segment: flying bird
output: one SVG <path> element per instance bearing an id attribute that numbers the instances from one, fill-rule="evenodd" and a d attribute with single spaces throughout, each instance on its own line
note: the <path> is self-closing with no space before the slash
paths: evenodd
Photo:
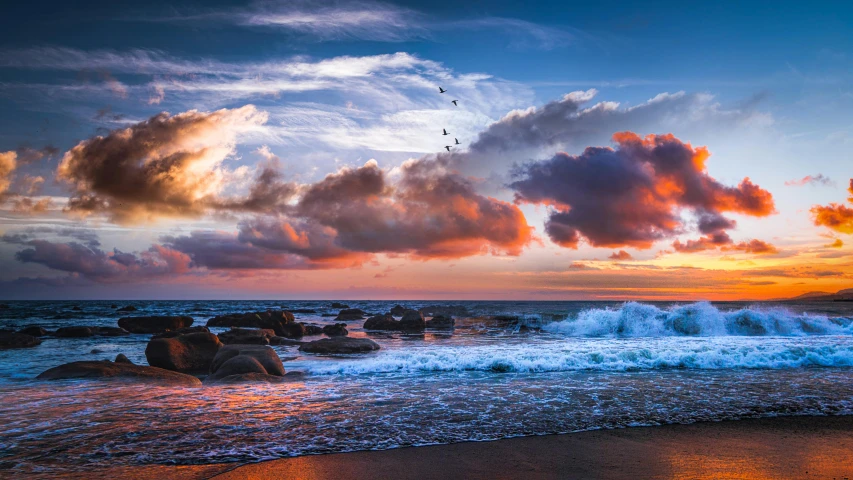
<path id="1" fill-rule="evenodd" d="M 443 129 L 443 135 L 449 135 L 449 133 L 445 130 L 447 129 Z"/>
<path id="2" fill-rule="evenodd" d="M 461 143 L 457 140 L 459 139 L 454 138 L 456 146 L 457 145 L 458 145 Z"/>
<path id="3" fill-rule="evenodd" d="M 445 90 L 441 87 L 439 87 L 439 88 L 440 93 L 444 93 L 447 91 Z"/>
<path id="4" fill-rule="evenodd" d="M 450 103 L 452 103 L 456 106 L 458 106 L 458 103 L 457 105 L 458 100 L 452 100 L 452 102 Z"/>
<path id="5" fill-rule="evenodd" d="M 446 148 L 448 152 L 450 152 L 451 146 L 445 146 L 445 148 Z"/>

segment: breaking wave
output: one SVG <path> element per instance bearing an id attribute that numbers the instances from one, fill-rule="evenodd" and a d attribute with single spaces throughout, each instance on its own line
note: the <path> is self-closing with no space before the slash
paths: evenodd
<path id="1" fill-rule="evenodd" d="M 802 314 L 795 314 L 782 307 L 764 308 L 755 307 L 729 311 L 722 311 L 707 302 L 679 305 L 664 309 L 651 305 L 634 302 L 628 302 L 617 308 L 592 309 L 581 311 L 576 318 L 544 324 L 541 328 L 548 332 L 577 337 L 611 337 L 720 336 L 797 336 L 820 335 L 852 335 L 851 319 Z"/>

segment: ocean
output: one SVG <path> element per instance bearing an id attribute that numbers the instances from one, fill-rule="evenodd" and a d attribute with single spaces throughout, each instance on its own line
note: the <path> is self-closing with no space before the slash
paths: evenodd
<path id="1" fill-rule="evenodd" d="M 383 347 L 375 353 L 344 356 L 317 356 L 298 352 L 296 346 L 274 346 L 288 370 L 306 373 L 301 380 L 281 384 L 186 388 L 71 380 L 46 382 L 34 380 L 44 370 L 70 361 L 112 359 L 121 352 L 135 363 L 146 364 L 144 350 L 151 335 L 77 338 L 46 338 L 34 349 L 0 350 L 0 474 L 54 476 L 83 471 L 91 465 L 200 464 L 255 461 L 289 456 L 474 441 L 587 430 L 785 415 L 853 415 L 853 302 L 765 303 L 579 302 L 345 301 L 349 306 L 373 313 L 386 312 L 397 303 L 410 308 L 453 305 L 465 309 L 454 330 L 413 334 L 364 332 L 361 321 L 347 322 L 351 337 L 370 337 Z M 120 316 L 167 314 L 192 316 L 198 326 L 217 314 L 285 308 L 316 311 L 296 314 L 296 320 L 321 325 L 333 323 L 331 301 L 13 301 L 0 311 L 0 328 L 16 329 L 37 324 L 50 330 L 71 325 L 114 326 Z M 118 313 L 113 305 L 138 307 L 133 313 Z"/>

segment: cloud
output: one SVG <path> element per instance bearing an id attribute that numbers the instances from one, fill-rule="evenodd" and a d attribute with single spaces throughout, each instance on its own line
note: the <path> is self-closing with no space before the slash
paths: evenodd
<path id="1" fill-rule="evenodd" d="M 618 252 L 613 252 L 608 258 L 612 260 L 621 261 L 633 260 L 633 256 L 629 253 L 623 250 L 619 250 Z"/>
<path id="2" fill-rule="evenodd" d="M 575 249 L 583 239 L 592 246 L 650 248 L 654 242 L 678 235 L 686 230 L 680 215 L 682 210 L 691 211 L 699 219 L 698 228 L 703 233 L 712 235 L 705 242 L 729 243 L 725 230 L 734 227 L 734 222 L 721 215 L 727 212 L 762 217 L 776 212 L 772 195 L 746 178 L 736 187 L 725 186 L 708 175 L 704 165 L 711 154 L 703 147 L 693 147 L 671 135 L 649 135 L 643 138 L 629 131 L 612 135 L 617 147 L 590 147 L 578 156 L 559 153 L 549 160 L 519 165 L 513 172 L 514 181 L 509 185 L 516 193 L 516 202 L 547 205 L 550 209 L 546 223 L 546 232 L 553 242 Z"/>
<path id="3" fill-rule="evenodd" d="M 814 224 L 817 226 L 824 226 L 840 233 L 853 234 L 853 208 L 851 208 L 839 203 L 831 203 L 827 206 L 817 205 L 813 206 L 810 210 Z M 848 198 L 848 202 L 853 203 L 853 179 L 851 179 L 849 184 L 848 191 L 851 196 Z"/>
<path id="4" fill-rule="evenodd" d="M 105 211 L 113 221 L 121 223 L 150 220 L 160 217 L 185 217 L 201 215 L 215 200 L 217 194 L 222 189 L 227 172 L 222 166 L 222 162 L 233 153 L 238 135 L 262 125 L 268 117 L 250 104 L 241 108 L 204 112 L 194 110 L 175 115 L 164 112 L 127 128 L 115 130 L 104 136 L 98 136 L 82 141 L 65 153 L 57 170 L 57 178 L 71 185 L 72 194 L 67 207 L 70 211 L 86 214 Z"/>
<path id="5" fill-rule="evenodd" d="M 842 240 L 840 238 L 836 238 L 832 244 L 824 245 L 828 248 L 842 248 L 844 244 Z"/>
<path id="6" fill-rule="evenodd" d="M 182 253 L 159 246 L 153 246 L 147 251 L 136 253 L 128 253 L 115 249 L 111 252 L 104 251 L 90 244 L 86 245 L 77 242 L 59 243 L 37 239 L 30 240 L 12 236 L 5 236 L 1 239 L 7 243 L 19 244 L 25 247 L 14 254 L 19 262 L 40 264 L 51 269 L 67 272 L 74 277 L 79 277 L 99 283 L 122 282 L 134 282 L 149 278 L 184 273 L 188 271 L 190 263 L 189 257 Z"/>
<path id="7" fill-rule="evenodd" d="M 823 175 L 824 174 L 819 174 L 814 176 L 808 175 L 798 180 L 791 180 L 785 182 L 785 186 L 797 186 L 814 185 L 831 186 L 835 184 L 830 178 Z"/>
<path id="8" fill-rule="evenodd" d="M 7 193 L 11 185 L 12 176 L 17 167 L 17 153 L 13 151 L 8 151 L 6 152 L 0 152 L 0 198 Z"/>

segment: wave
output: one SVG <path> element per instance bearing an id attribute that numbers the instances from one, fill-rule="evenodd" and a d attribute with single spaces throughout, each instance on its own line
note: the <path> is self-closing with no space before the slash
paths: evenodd
<path id="1" fill-rule="evenodd" d="M 706 301 L 685 305 L 677 305 L 664 309 L 651 305 L 634 302 L 628 302 L 617 308 L 590 309 L 582 311 L 573 319 L 544 324 L 541 328 L 548 332 L 577 337 L 654 337 L 677 336 L 797 336 L 820 335 L 853 335 L 853 323 L 852 319 L 793 313 L 783 307 L 772 307 L 766 308 L 754 307 L 728 311 L 722 311 Z"/>
<path id="2" fill-rule="evenodd" d="M 681 369 L 779 369 L 809 367 L 853 367 L 853 339 L 834 340 L 830 337 L 806 339 L 759 339 L 718 337 L 718 338 L 619 340 L 586 340 L 522 344 L 440 347 L 384 351 L 371 358 L 336 360 L 308 366 L 309 373 L 316 375 L 385 373 L 452 372 L 472 371 L 499 372 L 626 371 Z"/>

